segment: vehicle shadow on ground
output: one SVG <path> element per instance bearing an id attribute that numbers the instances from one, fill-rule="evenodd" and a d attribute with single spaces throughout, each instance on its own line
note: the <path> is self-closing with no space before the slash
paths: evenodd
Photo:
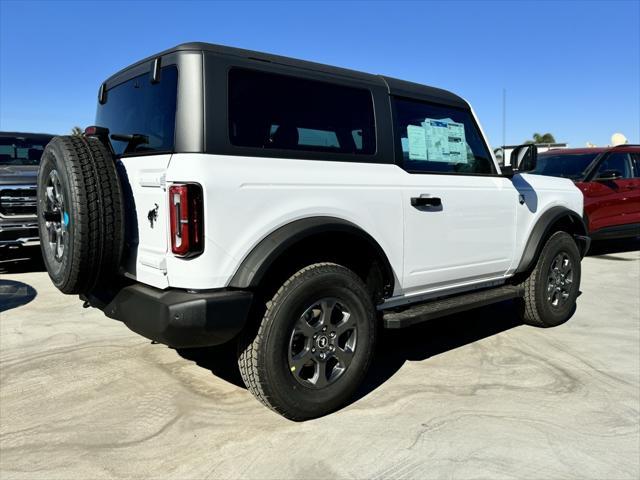
<path id="1" fill-rule="evenodd" d="M 373 363 L 364 381 L 352 402 L 359 400 L 381 386 L 399 370 L 406 361 L 419 361 L 441 354 L 521 325 L 520 318 L 512 301 L 498 304 L 430 321 L 421 325 L 399 330 L 384 330 L 380 332 L 377 350 Z M 245 388 L 237 366 L 235 341 L 228 344 L 216 347 L 177 350 L 179 355 L 203 368 L 210 370 L 214 375 L 241 388 Z"/>
<path id="2" fill-rule="evenodd" d="M 522 325 L 519 315 L 513 301 L 507 301 L 501 303 L 429 321 L 409 328 L 397 330 L 384 330 L 380 336 L 377 351 L 368 374 L 353 400 L 354 402 L 367 395 L 385 383 L 408 361 L 422 361 Z"/>
<path id="3" fill-rule="evenodd" d="M 621 261 L 628 260 L 623 258 L 608 256 L 617 253 L 622 253 L 640 250 L 640 237 L 634 238 L 594 241 L 591 246 L 587 254 L 590 257 L 602 257 L 611 260 L 619 260 Z"/>
<path id="4" fill-rule="evenodd" d="M 182 349 L 175 350 L 182 358 L 192 361 L 197 365 L 210 371 L 213 375 L 234 385 L 242 388 L 246 388 L 242 380 L 237 364 L 237 349 L 236 342 L 232 341 L 220 346 Z"/>
<path id="5" fill-rule="evenodd" d="M 0 280 L 0 313 L 26 304 L 32 301 L 37 295 L 37 291 L 29 285 L 21 282 L 10 280 Z"/>

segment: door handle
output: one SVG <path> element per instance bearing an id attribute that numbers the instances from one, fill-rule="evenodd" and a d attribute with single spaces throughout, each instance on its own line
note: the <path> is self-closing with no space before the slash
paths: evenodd
<path id="1" fill-rule="evenodd" d="M 432 207 L 438 207 L 442 206 L 441 198 L 437 197 L 431 197 L 422 196 L 418 197 L 411 197 L 411 205 L 415 207 L 421 207 L 425 206 Z"/>

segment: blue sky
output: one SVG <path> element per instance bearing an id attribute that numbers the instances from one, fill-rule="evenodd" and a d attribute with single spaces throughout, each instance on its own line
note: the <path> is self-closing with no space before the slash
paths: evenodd
<path id="1" fill-rule="evenodd" d="M 588 140 L 599 145 L 608 144 L 612 132 L 622 132 L 634 143 L 640 143 L 640 0 L 616 1 L 514 2 L 382 2 L 189 2 L 95 2 L 15 1 L 0 0 L 0 129 L 66 133 L 75 125 L 85 126 L 93 123 L 98 85 L 110 74 L 141 58 L 183 42 L 204 41 L 269 52 L 391 76 L 452 90 L 472 103 L 494 148 L 502 143 L 502 91 L 507 90 L 506 144 L 522 143 L 535 132 L 552 132 L 558 140 L 582 147 Z"/>

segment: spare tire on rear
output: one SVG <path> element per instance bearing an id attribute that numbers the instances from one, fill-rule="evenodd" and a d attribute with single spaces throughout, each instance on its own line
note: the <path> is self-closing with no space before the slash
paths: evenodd
<path id="1" fill-rule="evenodd" d="M 49 276 L 57 288 L 66 294 L 79 294 L 88 293 L 105 284 L 117 274 L 121 259 L 124 239 L 124 218 L 122 193 L 114 158 L 108 149 L 97 138 L 78 136 L 59 136 L 53 138 L 44 150 L 39 171 L 37 188 L 38 210 L 38 220 L 42 254 Z"/>

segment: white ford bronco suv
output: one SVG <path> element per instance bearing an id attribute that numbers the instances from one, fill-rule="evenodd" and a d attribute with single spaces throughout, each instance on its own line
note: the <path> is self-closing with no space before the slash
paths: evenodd
<path id="1" fill-rule="evenodd" d="M 579 290 L 581 259 L 590 245 L 582 217 L 582 195 L 570 180 L 523 173 L 536 165 L 535 146 L 522 146 L 514 151 L 512 166 L 500 169 L 469 103 L 451 92 L 390 78 L 250 51 L 202 43 L 189 43 L 164 51 L 120 71 L 100 85 L 96 124 L 82 136 L 54 137 L 44 152 L 38 180 L 38 211 L 42 250 L 50 278 L 63 293 L 74 294 L 143 336 L 179 349 L 237 342 L 239 370 L 248 389 L 265 405 L 294 421 L 322 416 L 347 404 L 365 376 L 381 328 L 397 328 L 512 298 L 525 323 L 543 327 L 558 325 L 573 315 Z"/>

